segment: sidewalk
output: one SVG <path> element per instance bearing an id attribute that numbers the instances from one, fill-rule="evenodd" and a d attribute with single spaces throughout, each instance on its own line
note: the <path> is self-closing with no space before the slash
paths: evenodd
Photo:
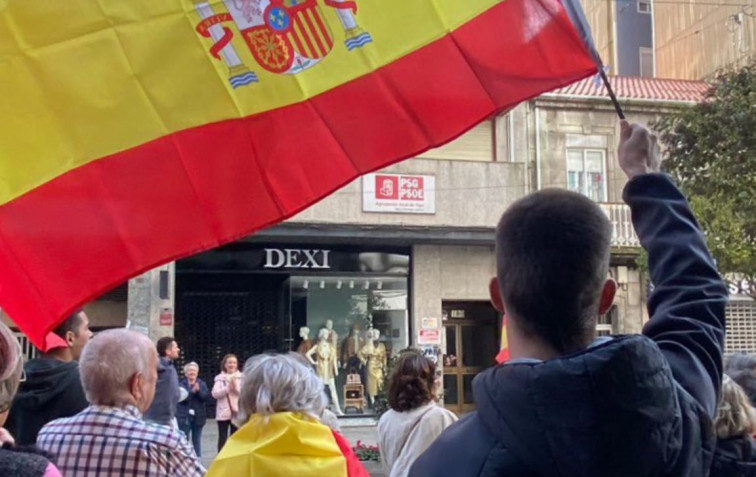
<path id="1" fill-rule="evenodd" d="M 349 426 L 348 421 L 342 420 L 340 423 L 342 427 L 342 435 L 347 438 L 350 444 L 354 446 L 359 439 L 365 445 L 373 445 L 377 444 L 377 435 L 375 426 L 360 425 L 356 426 Z M 203 465 L 207 468 L 215 457 L 217 453 L 217 443 L 218 433 L 217 426 L 214 420 L 208 419 L 207 423 L 203 429 L 202 438 L 202 459 Z M 384 477 L 387 475 L 381 471 L 374 471 L 373 468 L 379 469 L 381 465 L 372 465 L 375 463 L 369 463 L 365 466 L 371 471 L 371 477 Z"/>

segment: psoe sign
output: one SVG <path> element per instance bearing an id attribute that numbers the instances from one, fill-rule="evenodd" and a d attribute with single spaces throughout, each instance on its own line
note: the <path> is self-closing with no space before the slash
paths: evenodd
<path id="1" fill-rule="evenodd" d="M 412 175 L 376 173 L 363 176 L 363 212 L 370 212 L 425 214 L 435 214 L 435 177 L 428 175 Z"/>
<path id="2" fill-rule="evenodd" d="M 280 249 L 266 248 L 264 268 L 269 269 L 278 269 L 282 268 L 297 269 L 331 269 L 329 261 L 330 250 L 308 249 Z"/>

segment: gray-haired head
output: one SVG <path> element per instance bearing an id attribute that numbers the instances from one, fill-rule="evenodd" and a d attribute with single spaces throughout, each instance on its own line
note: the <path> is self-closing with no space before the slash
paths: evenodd
<path id="1" fill-rule="evenodd" d="M 9 409 L 18 387 L 23 366 L 22 354 L 17 340 L 9 328 L 0 321 L 0 415 Z M 0 422 L 1 427 L 4 422 Z"/>
<path id="2" fill-rule="evenodd" d="M 91 404 L 120 407 L 130 404 L 135 405 L 144 412 L 154 396 L 158 360 L 156 348 L 148 337 L 140 333 L 125 329 L 112 329 L 100 333 L 85 346 L 80 359 L 80 370 L 82 383 L 87 399 Z"/>
<path id="3" fill-rule="evenodd" d="M 263 354 L 254 356 L 247 361 L 244 367 L 243 385 L 241 390 L 239 403 L 240 413 L 239 421 L 246 422 L 253 413 L 267 416 L 279 412 L 300 412 L 316 419 L 319 418 L 326 404 L 323 384 L 310 365 L 302 356 L 296 353 L 285 354 Z"/>
<path id="4" fill-rule="evenodd" d="M 193 361 L 185 364 L 183 368 L 184 373 L 185 373 L 190 369 L 195 369 L 198 373 L 199 371 L 199 364 Z"/>

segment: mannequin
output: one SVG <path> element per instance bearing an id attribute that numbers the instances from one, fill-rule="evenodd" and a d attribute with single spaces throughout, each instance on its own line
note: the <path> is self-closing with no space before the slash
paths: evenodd
<path id="1" fill-rule="evenodd" d="M 366 365 L 367 369 L 366 373 L 367 377 L 366 392 L 370 406 L 374 405 L 376 395 L 382 390 L 387 362 L 387 355 L 385 345 L 379 342 L 380 332 L 376 329 L 370 329 L 367 333 L 367 341 L 358 354 L 362 363 Z"/>
<path id="2" fill-rule="evenodd" d="M 329 331 L 328 339 L 329 343 L 333 346 L 334 350 L 338 350 L 338 335 L 333 329 L 333 322 L 331 319 L 327 319 L 325 324 L 325 328 Z"/>
<path id="3" fill-rule="evenodd" d="M 298 353 L 305 355 L 313 346 L 312 342 L 309 337 L 309 332 L 310 332 L 309 328 L 305 326 L 299 329 L 299 335 L 302 340 L 297 349 Z"/>
<path id="4" fill-rule="evenodd" d="M 348 336 L 342 341 L 340 355 L 341 363 L 344 369 L 351 367 L 360 368 L 359 358 L 357 356 L 359 352 L 365 343 L 365 339 L 361 335 L 359 323 L 354 323 Z"/>
<path id="5" fill-rule="evenodd" d="M 336 352 L 336 348 L 332 346 L 328 339 L 329 335 L 329 331 L 324 327 L 318 334 L 318 343 L 306 353 L 306 358 L 316 367 L 316 372 L 326 386 L 328 386 L 331 398 L 333 404 L 337 415 L 342 415 L 336 390 L 335 379 L 338 374 L 338 366 Z M 317 361 L 313 358 L 313 354 L 317 356 Z"/>

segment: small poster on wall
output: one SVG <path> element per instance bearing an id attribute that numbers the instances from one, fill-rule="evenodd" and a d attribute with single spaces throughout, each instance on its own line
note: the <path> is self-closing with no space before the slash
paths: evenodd
<path id="1" fill-rule="evenodd" d="M 440 335 L 440 331 L 437 329 L 432 330 L 426 329 L 420 329 L 418 336 L 418 341 L 417 341 L 419 345 L 440 345 L 441 341 Z"/>

